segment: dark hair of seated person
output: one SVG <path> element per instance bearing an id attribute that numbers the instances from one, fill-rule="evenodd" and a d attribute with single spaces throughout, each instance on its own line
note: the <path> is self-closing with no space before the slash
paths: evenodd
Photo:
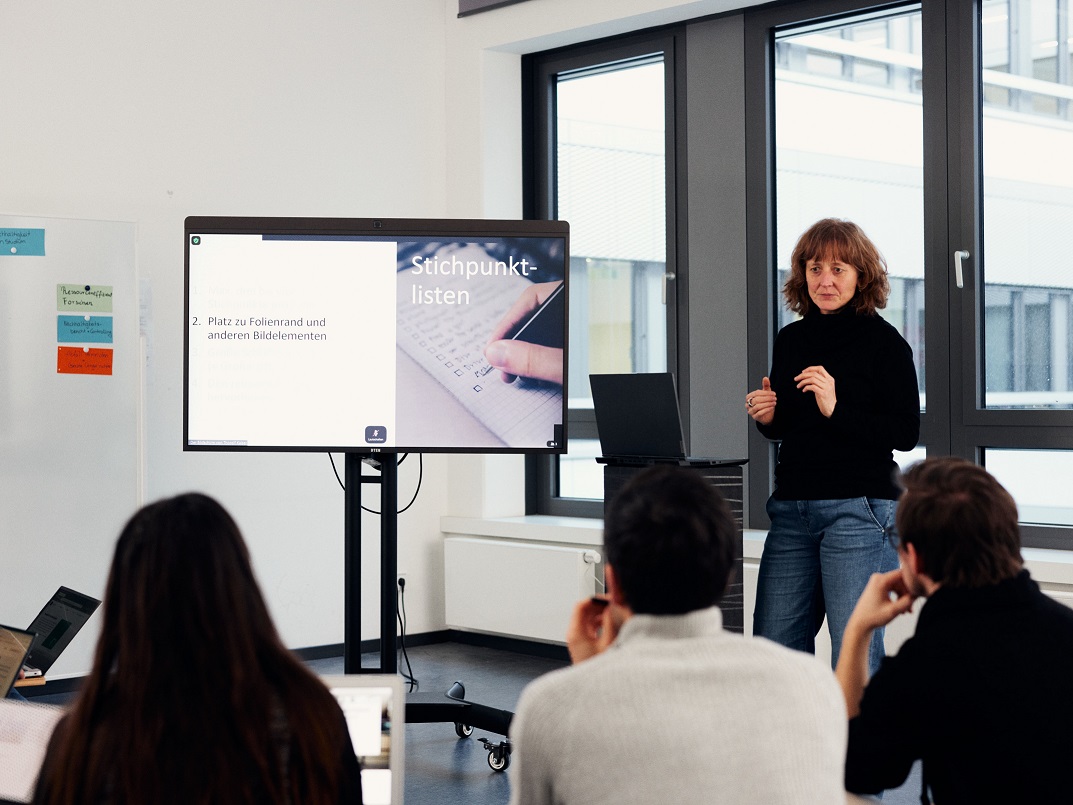
<path id="1" fill-rule="evenodd" d="M 102 626 L 92 668 L 74 704 L 53 737 L 38 783 L 35 803 L 195 804 L 199 803 L 320 805 L 360 801 L 360 778 L 341 710 L 329 690 L 284 646 L 274 626 L 254 576 L 247 547 L 234 520 L 220 504 L 204 494 L 190 493 L 152 503 L 133 515 L 118 539 L 104 597 Z"/>
<path id="2" fill-rule="evenodd" d="M 960 457 L 941 456 L 912 464 L 901 477 L 903 493 L 896 516 L 899 539 L 903 545 L 913 544 L 921 560 L 921 569 L 934 581 L 951 588 L 980 588 L 994 585 L 1019 574 L 1023 567 L 1019 519 L 1015 499 L 986 469 Z"/>
<path id="3" fill-rule="evenodd" d="M 734 540 L 737 533 L 737 524 L 721 494 L 697 471 L 672 465 L 655 465 L 634 475 L 613 498 L 605 516 L 604 544 L 607 561 L 613 569 L 626 602 L 635 613 L 662 615 L 683 614 L 715 605 L 725 591 L 734 562 Z"/>

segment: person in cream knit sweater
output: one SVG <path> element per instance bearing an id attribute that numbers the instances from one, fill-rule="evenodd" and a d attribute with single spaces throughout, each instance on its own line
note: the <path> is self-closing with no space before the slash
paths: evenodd
<path id="1" fill-rule="evenodd" d="M 847 732 L 846 711 L 839 687 L 829 667 L 810 655 L 761 639 L 725 632 L 718 603 L 732 569 L 735 523 L 721 495 L 693 470 L 661 464 L 638 473 L 613 501 L 605 521 L 606 597 L 578 604 L 566 636 L 574 665 L 537 678 L 524 689 L 510 730 L 513 748 L 511 805 L 639 805 L 845 803 L 843 776 Z"/>

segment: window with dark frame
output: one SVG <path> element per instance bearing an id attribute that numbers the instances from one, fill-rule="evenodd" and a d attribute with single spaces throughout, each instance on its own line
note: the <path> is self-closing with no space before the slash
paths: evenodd
<path id="1" fill-rule="evenodd" d="M 568 220 L 571 226 L 571 275 L 568 451 L 564 456 L 529 458 L 530 510 L 542 513 L 602 516 L 602 466 L 595 461 L 600 451 L 588 380 L 589 373 L 664 372 L 673 362 L 674 297 L 667 294 L 668 275 L 673 273 L 674 250 L 668 246 L 674 218 L 672 205 L 673 175 L 673 66 L 669 34 L 660 34 L 528 57 L 524 68 L 531 91 L 529 130 L 533 131 L 527 192 L 535 216 Z"/>
<path id="2" fill-rule="evenodd" d="M 743 10 L 746 164 L 747 261 L 749 378 L 766 372 L 773 335 L 786 320 L 779 298 L 782 242 L 795 236 L 776 209 L 776 194 L 795 165 L 812 178 L 810 193 L 827 186 L 837 200 L 839 176 L 898 188 L 891 211 L 911 215 L 894 236 L 875 236 L 892 261 L 892 298 L 886 314 L 903 333 L 916 352 L 923 414 L 921 453 L 962 455 L 987 466 L 1012 491 L 1021 511 L 1027 546 L 1073 548 L 1073 512 L 1056 484 L 1073 475 L 1073 281 L 1064 270 L 1073 220 L 1073 124 L 1073 51 L 1068 0 L 988 0 L 876 6 L 840 0 L 812 0 Z M 674 85 L 676 49 L 644 45 L 674 36 L 663 30 L 526 57 L 526 215 L 560 218 L 559 180 L 576 166 L 559 164 L 561 155 L 584 145 L 560 141 L 556 102 L 559 83 L 662 54 L 667 86 Z M 865 153 L 841 154 L 802 139 L 779 159 L 776 140 L 776 81 L 793 81 L 804 92 L 841 92 L 845 118 L 864 103 L 898 104 L 898 114 L 918 116 L 916 158 L 902 144 L 883 161 Z M 598 435 L 586 399 L 588 366 L 579 360 L 580 380 L 573 379 L 570 437 L 589 444 L 589 454 L 570 452 L 564 460 L 528 459 L 529 511 L 599 517 L 601 500 L 563 496 L 564 467 L 577 457 L 590 462 Z M 771 486 L 772 446 L 749 429 L 749 527 L 766 527 L 763 505 Z M 667 185 L 690 172 L 685 149 L 675 144 L 674 107 L 690 89 L 682 84 L 666 94 Z M 669 202 L 666 212 L 667 273 L 676 268 L 674 220 L 702 227 L 708 211 L 694 210 L 691 223 Z M 659 260 L 628 270 L 648 279 L 630 283 L 630 295 L 659 273 Z M 599 308 L 580 282 L 575 315 Z M 678 370 L 689 356 L 676 356 L 677 342 L 669 337 L 667 367 Z M 678 308 L 667 307 L 667 332 L 673 332 Z M 685 310 L 687 289 L 671 296 Z M 590 323 L 570 322 L 575 333 L 585 332 Z M 615 343 L 633 343 L 639 330 Z M 970 254 L 957 266 L 959 250 Z"/>

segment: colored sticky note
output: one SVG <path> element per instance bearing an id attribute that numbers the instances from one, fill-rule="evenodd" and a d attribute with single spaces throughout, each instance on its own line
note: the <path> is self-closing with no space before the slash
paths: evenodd
<path id="1" fill-rule="evenodd" d="M 57 284 L 57 309 L 64 312 L 95 312 L 108 313 L 112 312 L 112 302 L 113 290 L 112 286 L 98 286 L 71 284 Z"/>
<path id="2" fill-rule="evenodd" d="M 0 256 L 45 256 L 45 230 L 36 228 L 0 228 Z"/>
<path id="3" fill-rule="evenodd" d="M 112 375 L 113 349 L 70 347 L 59 346 L 58 351 L 57 373 L 64 374 L 79 374 Z"/>
<path id="4" fill-rule="evenodd" d="M 57 341 L 62 342 L 99 343 L 113 343 L 113 318 L 109 316 L 79 316 L 59 315 L 57 319 Z"/>

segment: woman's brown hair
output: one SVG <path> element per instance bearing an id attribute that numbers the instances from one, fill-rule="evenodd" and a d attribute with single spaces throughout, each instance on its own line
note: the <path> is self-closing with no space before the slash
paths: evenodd
<path id="1" fill-rule="evenodd" d="M 790 311 L 804 316 L 813 304 L 808 292 L 806 270 L 809 260 L 833 258 L 852 266 L 858 270 L 857 292 L 849 303 L 858 314 L 874 315 L 877 309 L 885 308 L 890 291 L 886 262 L 879 250 L 858 225 L 846 220 L 827 218 L 815 223 L 799 237 L 791 256 L 790 274 L 783 288 L 783 293 Z"/>
<path id="2" fill-rule="evenodd" d="M 255 579 L 246 546 L 233 519 L 215 499 L 193 492 L 154 503 L 138 511 L 125 526 L 117 543 L 104 598 L 102 628 L 91 671 L 46 760 L 35 802 L 68 805 L 79 803 L 291 803 L 297 805 L 338 803 L 344 747 L 349 746 L 341 713 L 329 690 L 281 643 Z"/>

